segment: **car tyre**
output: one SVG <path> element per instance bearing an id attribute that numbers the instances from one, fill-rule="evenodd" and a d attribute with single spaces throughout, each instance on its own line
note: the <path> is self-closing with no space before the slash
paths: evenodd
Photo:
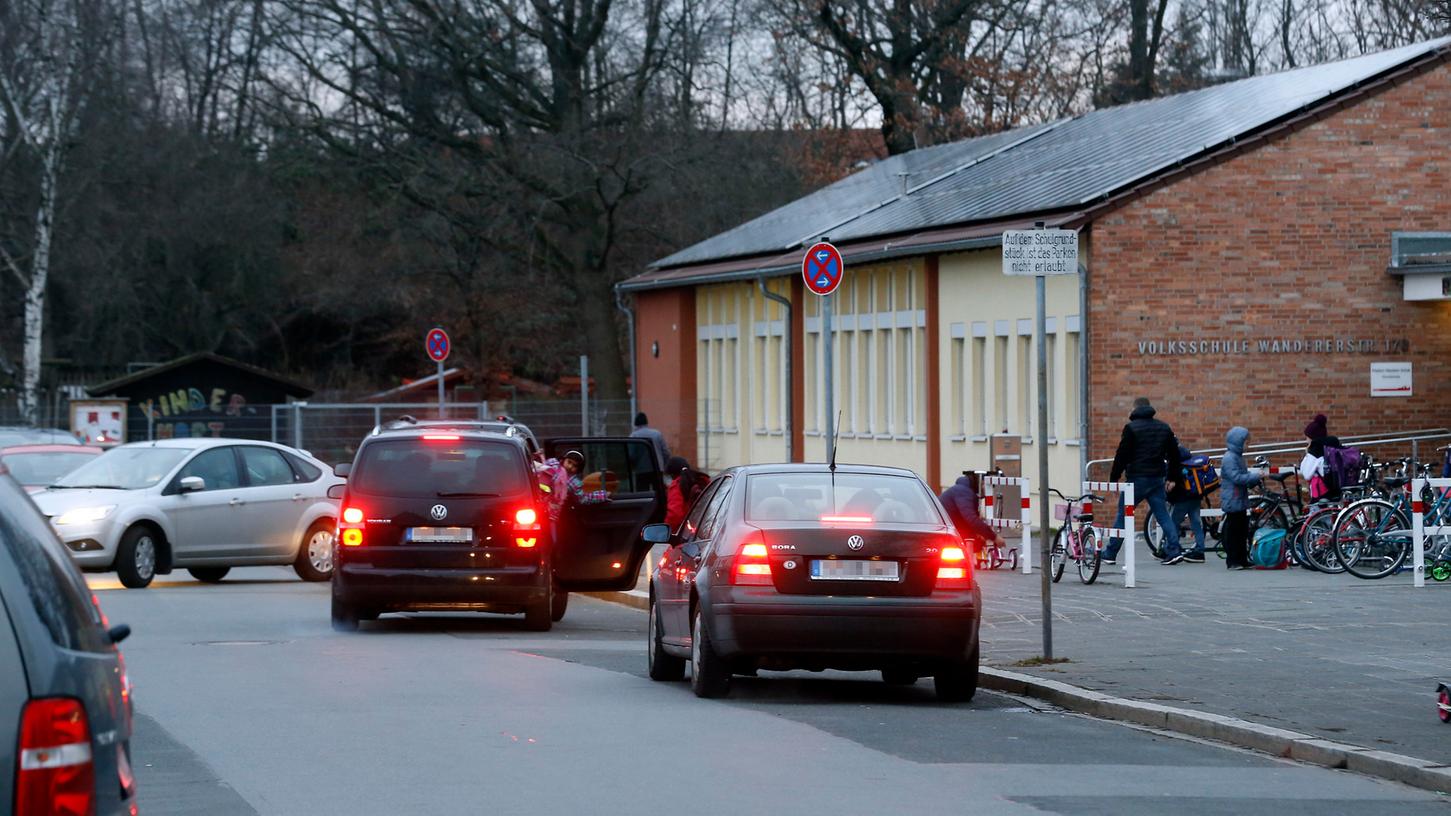
<path id="1" fill-rule="evenodd" d="M 525 628 L 530 631 L 539 632 L 547 632 L 552 628 L 554 607 L 553 596 L 553 585 L 551 581 L 548 592 L 544 599 L 526 607 L 525 612 Z"/>
<path id="2" fill-rule="evenodd" d="M 956 703 L 969 702 L 974 698 L 977 689 L 980 658 L 979 646 L 975 645 L 967 660 L 953 663 L 939 671 L 934 677 L 935 692 L 939 701 Z"/>
<path id="3" fill-rule="evenodd" d="M 556 578 L 552 593 L 551 618 L 553 622 L 559 622 L 564 618 L 567 612 L 569 597 L 569 593 L 561 589 L 558 584 Z"/>
<path id="4" fill-rule="evenodd" d="M 230 571 L 231 567 L 198 567 L 196 568 L 189 568 L 188 571 L 197 581 L 208 583 L 220 583 Z"/>
<path id="5" fill-rule="evenodd" d="M 921 678 L 918 674 L 912 671 L 903 669 L 885 669 L 881 672 L 883 681 L 888 685 L 897 686 L 910 686 L 915 684 Z"/>
<path id="6" fill-rule="evenodd" d="M 159 548 L 159 534 L 154 530 L 145 526 L 135 526 L 128 530 L 121 539 L 115 563 L 115 568 L 121 583 L 128 588 L 146 588 L 155 577 Z"/>
<path id="7" fill-rule="evenodd" d="M 331 602 L 331 623 L 334 630 L 340 632 L 354 632 L 358 630 L 360 617 L 357 609 L 352 605 L 344 602 L 334 595 Z"/>
<path id="8" fill-rule="evenodd" d="M 685 668 L 685 659 L 670 654 L 664 651 L 662 642 L 663 632 L 663 624 L 658 615 L 656 603 L 652 597 L 649 607 L 647 656 L 648 664 L 648 676 L 654 681 L 679 681 L 683 679 Z"/>
<path id="9" fill-rule="evenodd" d="M 320 520 L 312 525 L 304 535 L 294 565 L 294 570 L 302 580 L 310 582 L 320 582 L 330 580 L 334 565 L 334 537 L 335 523 L 327 520 Z"/>
<path id="10" fill-rule="evenodd" d="M 693 621 L 692 632 L 692 666 L 691 687 L 696 696 L 703 698 L 718 698 L 727 696 L 729 692 L 732 672 L 730 666 L 716 653 L 704 625 L 702 611 L 696 610 Z"/>

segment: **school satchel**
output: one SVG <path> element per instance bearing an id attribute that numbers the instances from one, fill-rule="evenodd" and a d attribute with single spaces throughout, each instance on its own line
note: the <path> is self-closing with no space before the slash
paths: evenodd
<path id="1" fill-rule="evenodd" d="M 1194 456 L 1182 463 L 1185 480 L 1184 485 L 1190 496 L 1197 498 L 1201 498 L 1211 493 L 1220 486 L 1220 477 L 1218 471 L 1210 462 L 1206 456 Z"/>
<path id="2" fill-rule="evenodd" d="M 1255 531 L 1253 542 L 1249 549 L 1249 560 L 1252 566 L 1262 569 L 1285 569 L 1288 565 L 1287 537 L 1286 530 L 1279 528 L 1260 528 Z"/>

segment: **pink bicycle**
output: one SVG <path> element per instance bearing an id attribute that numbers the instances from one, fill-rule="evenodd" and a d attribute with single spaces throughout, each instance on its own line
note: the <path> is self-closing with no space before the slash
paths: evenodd
<path id="1" fill-rule="evenodd" d="M 1060 491 L 1050 488 L 1051 492 L 1067 503 L 1064 521 L 1053 541 L 1048 565 L 1053 583 L 1059 582 L 1069 560 L 1076 562 L 1079 576 L 1084 584 L 1093 584 L 1100 572 L 1102 547 L 1099 532 L 1092 526 L 1093 512 L 1083 512 L 1086 508 L 1085 502 L 1105 502 L 1102 497 L 1091 494 L 1071 498 L 1063 495 Z"/>

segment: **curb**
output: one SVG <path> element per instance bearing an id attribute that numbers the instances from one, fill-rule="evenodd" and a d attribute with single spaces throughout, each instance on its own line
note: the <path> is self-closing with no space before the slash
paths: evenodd
<path id="1" fill-rule="evenodd" d="M 1342 769 L 1435 792 L 1451 793 L 1451 767 L 1414 757 L 1342 743 L 1232 717 L 1121 698 L 1066 683 L 986 666 L 980 668 L 979 681 L 982 688 L 1040 699 L 1067 710 L 1104 719 L 1117 720 L 1222 743 L 1332 769 Z M 586 596 L 642 610 L 648 609 L 648 593 L 638 590 L 580 593 Z"/>
<path id="2" fill-rule="evenodd" d="M 1334 769 L 1343 769 L 1440 793 L 1451 791 L 1451 767 L 1412 757 L 1329 740 L 1232 717 L 1119 698 L 1064 683 L 995 668 L 980 668 L 980 683 L 984 688 L 1041 699 L 1068 710 L 1101 718 L 1119 720 L 1250 749 L 1276 756 Z"/>

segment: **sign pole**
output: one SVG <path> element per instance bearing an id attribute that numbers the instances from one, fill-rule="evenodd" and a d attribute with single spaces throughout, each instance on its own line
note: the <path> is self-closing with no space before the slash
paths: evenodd
<path id="1" fill-rule="evenodd" d="M 440 418 L 446 418 L 445 409 L 444 363 L 440 360 L 437 364 L 437 373 L 438 385 L 437 389 L 439 414 Z"/>
<path id="2" fill-rule="evenodd" d="M 1036 274 L 1036 327 L 1037 365 L 1037 437 L 1035 441 L 1038 459 L 1041 611 L 1042 621 L 1043 657 L 1047 660 L 1053 659 L 1052 631 L 1051 576 L 1049 567 L 1051 555 L 1049 500 L 1047 425 L 1047 358 L 1045 337 L 1046 333 L 1046 276 Z"/>
<path id="3" fill-rule="evenodd" d="M 589 411 L 589 372 L 588 363 L 589 359 L 587 355 L 580 355 L 581 414 L 581 435 L 587 438 L 590 434 Z"/>
<path id="4" fill-rule="evenodd" d="M 824 363 L 825 447 L 825 459 L 830 462 L 832 458 L 831 447 L 835 438 L 834 431 L 835 416 L 833 367 L 834 363 L 833 344 L 833 296 L 827 295 L 822 298 L 822 330 Z"/>

